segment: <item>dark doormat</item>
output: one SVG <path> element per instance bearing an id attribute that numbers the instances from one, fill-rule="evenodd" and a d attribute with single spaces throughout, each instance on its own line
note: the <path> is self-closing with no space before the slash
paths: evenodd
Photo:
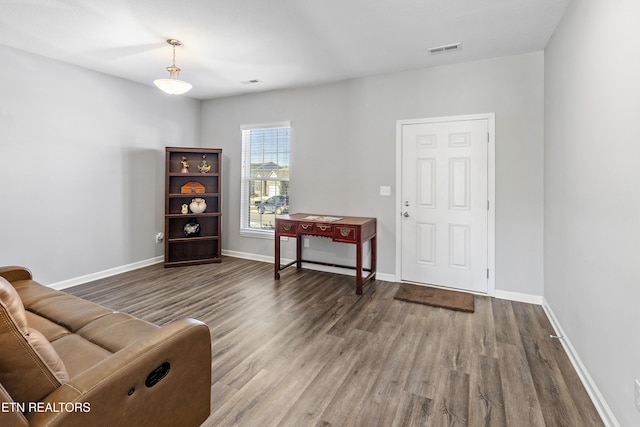
<path id="1" fill-rule="evenodd" d="M 419 285 L 406 284 L 402 283 L 395 295 L 395 299 L 449 309 L 466 312 L 474 312 L 475 308 L 474 301 L 474 295 L 467 293 L 442 289 Z"/>

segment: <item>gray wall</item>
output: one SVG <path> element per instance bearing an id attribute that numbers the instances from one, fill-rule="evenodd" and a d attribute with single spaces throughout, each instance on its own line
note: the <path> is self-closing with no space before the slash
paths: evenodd
<path id="1" fill-rule="evenodd" d="M 640 176 L 640 34 L 637 23 L 640 7 L 637 1 L 617 1 L 586 0 L 571 2 L 566 14 L 545 51 L 545 288 L 544 295 L 587 369 L 622 426 L 640 426 L 640 414 L 634 406 L 634 378 L 640 378 L 640 341 L 638 337 L 640 290 L 640 196 L 639 188 Z"/>
<path id="2" fill-rule="evenodd" d="M 0 263 L 28 265 L 43 282 L 51 283 L 114 268 L 162 255 L 162 246 L 153 243 L 155 232 L 162 230 L 163 148 L 168 145 L 223 147 L 225 164 L 224 249 L 272 257 L 273 241 L 239 236 L 240 124 L 290 120 L 293 124 L 293 210 L 378 217 L 379 221 L 379 272 L 395 276 L 395 145 L 395 123 L 400 119 L 496 112 L 496 194 L 496 289 L 542 295 L 542 206 L 543 52 L 365 78 L 322 86 L 279 91 L 199 102 L 185 97 L 168 97 L 153 88 L 0 46 L 2 59 L 13 66 L 0 69 L 0 76 L 14 83 L 3 88 L 3 101 L 0 105 L 0 194 L 3 205 L 0 215 L 3 243 L 0 253 Z M 312 248 L 320 257 L 346 259 L 352 255 L 352 247 L 312 241 Z M 378 196 L 379 185 L 392 185 L 393 197 Z"/>
<path id="3" fill-rule="evenodd" d="M 18 264 L 29 267 L 38 279 L 48 284 L 162 256 L 162 246 L 154 243 L 155 232 L 162 231 L 164 152 L 165 145 L 197 145 L 199 141 L 199 101 L 183 97 L 166 96 L 154 88 L 0 46 L 0 79 L 2 83 L 0 115 L 0 265 Z"/>
<path id="4" fill-rule="evenodd" d="M 223 148 L 225 162 L 224 249 L 232 251 L 268 256 L 273 255 L 273 241 L 239 236 L 240 163 L 241 159 L 240 125 L 292 120 L 292 167 L 291 204 L 294 211 L 340 215 L 373 216 L 378 218 L 379 244 L 379 272 L 395 276 L 396 227 L 395 184 L 396 120 L 495 112 L 496 119 L 496 289 L 542 296 L 543 259 L 543 52 L 536 52 L 508 57 L 357 79 L 322 86 L 278 91 L 203 101 L 202 110 L 202 146 Z M 318 256 L 331 257 L 331 250 L 338 249 L 338 258 L 349 256 L 347 248 L 328 248 L 329 242 L 312 240 L 312 248 Z M 392 197 L 379 196 L 379 185 L 392 185 Z"/>

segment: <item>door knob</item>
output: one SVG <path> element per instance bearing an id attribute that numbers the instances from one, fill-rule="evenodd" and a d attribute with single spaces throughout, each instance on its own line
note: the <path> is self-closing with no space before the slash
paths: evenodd
<path id="1" fill-rule="evenodd" d="M 409 213 L 408 212 L 404 212 L 403 215 L 405 217 L 409 217 Z"/>

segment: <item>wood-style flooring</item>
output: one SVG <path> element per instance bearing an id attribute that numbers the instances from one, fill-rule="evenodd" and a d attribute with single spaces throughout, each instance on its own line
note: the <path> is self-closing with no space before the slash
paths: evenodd
<path id="1" fill-rule="evenodd" d="M 471 314 L 393 300 L 398 284 L 381 281 L 365 284 L 362 297 L 355 295 L 354 277 L 304 270 L 286 269 L 280 281 L 274 281 L 272 264 L 225 257 L 223 263 L 166 269 L 160 264 L 71 288 L 65 291 L 161 325 L 180 317 L 194 317 L 210 325 L 212 345 L 212 411 L 204 427 L 327 426 L 603 426 L 601 420 L 558 340 L 549 337 L 554 331 L 540 306 L 476 296 L 476 312 Z"/>

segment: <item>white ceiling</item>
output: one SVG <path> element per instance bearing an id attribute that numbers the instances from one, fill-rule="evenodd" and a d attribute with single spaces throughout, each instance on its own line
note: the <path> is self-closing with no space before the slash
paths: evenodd
<path id="1" fill-rule="evenodd" d="M 199 100 L 264 90 L 317 84 L 351 78 L 535 51 L 543 50 L 570 0 L 182 0 L 0 0 L 0 44 L 16 48 L 152 86 L 153 79 L 169 77 L 165 69 L 172 62 L 172 51 L 165 39 L 176 38 L 185 44 L 176 50 L 176 64 L 183 69 L 180 78 L 193 84 L 193 88 L 187 95 Z M 428 55 L 426 48 L 461 42 L 462 50 L 438 55 Z M 261 83 L 247 85 L 240 82 L 256 79 Z"/>

